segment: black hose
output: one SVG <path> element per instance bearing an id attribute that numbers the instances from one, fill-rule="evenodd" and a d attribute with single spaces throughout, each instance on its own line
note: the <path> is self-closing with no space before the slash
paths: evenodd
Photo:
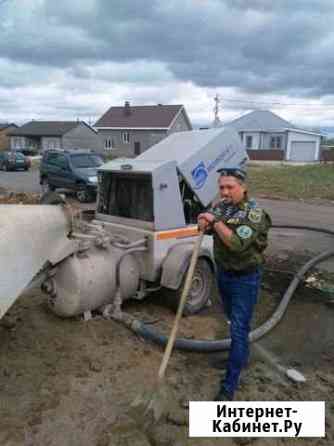
<path id="1" fill-rule="evenodd" d="M 285 312 L 294 292 L 305 274 L 308 270 L 320 262 L 325 260 L 330 257 L 334 256 L 334 249 L 325 252 L 313 258 L 304 265 L 294 276 L 280 303 L 271 318 L 259 327 L 252 331 L 249 335 L 249 341 L 253 342 L 258 340 L 274 328 L 282 318 Z M 174 348 L 185 351 L 208 353 L 228 350 L 231 343 L 231 339 L 227 338 L 220 340 L 198 340 L 180 338 L 176 339 Z M 137 334 L 150 341 L 152 341 L 162 346 L 166 345 L 168 341 L 168 337 L 147 326 L 144 322 L 135 319 L 125 324 Z M 306 226 L 277 225 L 273 225 L 272 228 L 283 228 L 307 230 L 334 235 L 334 231 L 327 229 L 322 229 Z"/>
<path id="2" fill-rule="evenodd" d="M 325 234 L 332 235 L 334 236 L 334 231 L 326 228 L 320 228 L 309 226 L 289 225 L 273 225 L 270 227 L 275 228 L 283 228 L 294 229 L 305 230 L 323 233 Z"/>

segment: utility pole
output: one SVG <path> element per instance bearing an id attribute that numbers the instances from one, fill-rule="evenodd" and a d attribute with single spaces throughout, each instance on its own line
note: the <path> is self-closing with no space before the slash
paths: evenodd
<path id="1" fill-rule="evenodd" d="M 220 105 L 221 101 L 219 96 L 217 92 L 215 98 L 214 96 L 215 105 L 213 111 L 214 109 L 214 120 L 212 124 L 212 127 L 219 127 L 222 125 L 221 121 L 219 117 Z"/>

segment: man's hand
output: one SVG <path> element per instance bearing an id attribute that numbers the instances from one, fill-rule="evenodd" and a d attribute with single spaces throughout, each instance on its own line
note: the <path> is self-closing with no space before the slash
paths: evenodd
<path id="1" fill-rule="evenodd" d="M 198 219 L 202 219 L 206 220 L 209 224 L 213 224 L 214 223 L 216 219 L 214 215 L 213 214 L 209 212 L 207 212 L 199 214 Z"/>
<path id="2" fill-rule="evenodd" d="M 204 232 L 208 229 L 209 225 L 209 224 L 206 219 L 202 218 L 199 218 L 198 216 L 198 226 L 200 230 L 200 231 Z"/>
<path id="3" fill-rule="evenodd" d="M 211 213 L 203 213 L 198 215 L 198 225 L 200 230 L 204 232 L 209 229 L 210 225 L 211 227 L 215 220 L 214 214 L 213 216 Z"/>
<path id="4" fill-rule="evenodd" d="M 231 245 L 231 240 L 233 233 L 233 232 L 223 221 L 219 221 L 214 223 L 213 228 L 215 232 L 223 242 L 226 246 L 230 247 Z"/>

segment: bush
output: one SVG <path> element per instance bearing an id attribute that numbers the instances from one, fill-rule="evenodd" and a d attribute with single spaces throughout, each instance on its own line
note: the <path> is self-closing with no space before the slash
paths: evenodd
<path id="1" fill-rule="evenodd" d="M 105 162 L 113 160 L 119 158 L 119 157 L 114 155 L 114 154 L 107 152 L 108 153 L 104 153 L 103 157 L 105 161 Z"/>

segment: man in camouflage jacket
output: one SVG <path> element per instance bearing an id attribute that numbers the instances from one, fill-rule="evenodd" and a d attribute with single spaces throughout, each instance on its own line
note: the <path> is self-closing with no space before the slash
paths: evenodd
<path id="1" fill-rule="evenodd" d="M 217 268 L 217 282 L 225 313 L 230 325 L 231 345 L 225 377 L 222 379 L 219 391 L 215 399 L 216 401 L 233 400 L 242 368 L 247 364 L 249 353 L 248 337 L 250 330 L 250 324 L 261 284 L 262 268 L 264 261 L 263 252 L 267 245 L 268 231 L 271 225 L 270 216 L 263 210 L 258 207 L 255 201 L 248 198 L 245 182 L 246 172 L 239 169 L 221 169 L 219 180 L 219 190 L 221 199 L 214 203 L 208 211 L 198 216 L 199 228 L 214 236 L 214 256 Z"/>

